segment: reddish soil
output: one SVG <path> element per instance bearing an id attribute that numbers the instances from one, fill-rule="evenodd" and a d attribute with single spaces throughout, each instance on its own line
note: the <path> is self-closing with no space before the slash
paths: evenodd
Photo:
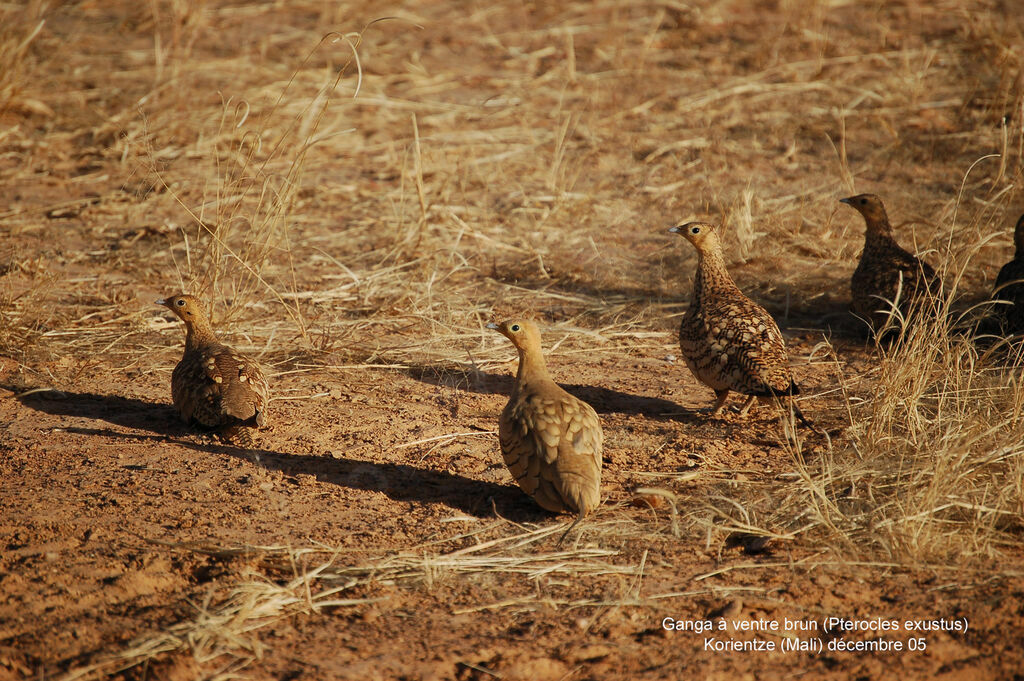
<path id="1" fill-rule="evenodd" d="M 481 540 L 514 533 L 518 524 L 552 523 L 509 482 L 491 431 L 510 382 L 506 375 L 412 376 L 405 372 L 351 371 L 318 379 L 317 390 L 332 393 L 330 400 L 277 403 L 275 422 L 303 425 L 300 434 L 281 424 L 266 435 L 263 450 L 251 452 L 224 446 L 182 427 L 166 399 L 170 358 L 162 369 L 129 373 L 127 382 L 112 382 L 97 368 L 52 367 L 77 373 L 74 392 L 38 392 L 15 399 L 34 385 L 4 360 L 4 458 L 3 659 L 6 678 L 35 678 L 85 664 L 139 636 L 196 616 L 199 605 L 254 569 L 269 579 L 288 579 L 259 565 L 259 551 L 228 558 L 173 547 L 190 541 L 205 546 L 336 546 L 339 564 L 364 565 L 413 547 L 439 554 L 466 546 L 465 532 L 486 528 Z M 263 654 L 243 671 L 247 678 L 468 679 L 500 674 L 507 678 L 676 678 L 683 673 L 715 678 L 782 678 L 804 669 L 818 678 L 1014 678 L 1022 659 L 1013 631 L 1024 614 L 1024 588 L 1019 577 L 945 574 L 932 571 L 823 561 L 813 546 L 706 542 L 704 536 L 671 536 L 666 510 L 631 507 L 627 491 L 647 482 L 642 472 L 699 472 L 710 458 L 735 479 L 769 479 L 788 468 L 775 419 L 765 407 L 749 422 L 708 422 L 702 414 L 710 397 L 679 368 L 652 359 L 606 362 L 576 380 L 573 391 L 599 408 L 608 437 L 604 487 L 609 498 L 593 522 L 607 525 L 594 538 L 585 523 L 578 542 L 615 550 L 614 564 L 645 564 L 643 580 L 619 576 L 550 579 L 501 572 L 460 577 L 440 571 L 436 581 L 370 584 L 345 593 L 346 597 L 376 599 L 371 603 L 277 620 L 256 635 Z M 968 633 L 928 632 L 923 652 L 884 653 L 712 652 L 704 650 L 705 635 L 663 630 L 662 619 L 699 620 L 738 599 L 742 607 L 727 621 L 857 619 L 968 619 Z M 129 678 L 206 678 L 220 667 L 182 653 L 130 671 Z M 721 477 L 712 471 L 694 483 L 674 483 L 682 504 Z M 443 434 L 481 431 L 435 446 L 402 444 Z M 278 378 L 277 391 L 309 389 L 307 378 Z M 723 639 L 752 640 L 753 634 L 731 632 Z M 538 552 L 554 550 L 552 537 L 534 547 Z M 586 379 L 602 376 L 608 388 L 595 388 Z M 757 636 L 781 645 L 781 635 Z"/>
<path id="2" fill-rule="evenodd" d="M 857 34 L 854 8 L 843 3 L 763 3 L 754 15 L 726 3 L 660 4 L 644 10 L 597 5 L 563 11 L 501 2 L 493 15 L 476 4 L 325 8 L 314 2 L 281 9 L 228 1 L 189 13 L 177 5 L 82 2 L 51 11 L 0 119 L 0 324 L 0 681 L 31 679 L 661 679 L 1024 679 L 1022 535 L 981 556 L 942 562 L 802 536 L 798 513 L 764 529 L 799 463 L 771 405 L 710 420 L 712 397 L 675 358 L 674 330 L 688 298 L 693 261 L 684 244 L 654 233 L 665 213 L 720 212 L 736 223 L 746 179 L 733 177 L 727 154 L 743 154 L 750 178 L 783 159 L 756 189 L 800 208 L 759 226 L 781 242 L 729 260 L 738 282 L 782 321 L 806 410 L 851 457 L 847 403 L 835 386 L 871 400 L 877 356 L 845 314 L 846 283 L 859 243 L 859 217 L 835 218 L 833 188 L 809 190 L 838 171 L 829 139 L 814 121 L 792 153 L 774 113 L 727 107 L 731 127 L 709 123 L 701 144 L 659 153 L 698 112 L 673 107 L 700 83 L 848 53 L 889 52 L 872 69 L 932 57 L 962 76 L 974 59 L 1004 70 L 982 97 L 958 80 L 960 108 L 932 105 L 931 97 L 900 104 L 901 129 L 880 109 L 850 153 L 875 170 L 872 182 L 904 183 L 893 213 L 946 215 L 961 173 L 998 134 L 1001 112 L 1019 101 L 1019 57 L 1000 50 L 1002 20 L 1016 27 L 1013 5 L 938 11 L 910 2 L 873 10 L 870 32 Z M 364 91 L 350 147 L 315 149 L 290 216 L 294 251 L 268 265 L 267 280 L 319 293 L 348 281 L 322 254 L 344 261 L 361 283 L 333 299 L 307 299 L 308 335 L 289 327 L 281 297 L 249 290 L 238 305 L 196 265 L 183 279 L 210 285 L 225 340 L 262 360 L 276 398 L 258 450 L 239 450 L 181 424 L 170 404 L 169 375 L 181 352 L 181 328 L 151 302 L 182 285 L 185 211 L 212 199 L 202 177 L 239 139 L 207 134 L 224 98 L 250 96 L 256 112 L 299 70 L 314 95 L 324 76 L 300 61 L 329 29 L 360 30 L 369 19 L 393 14 L 426 27 L 367 31 Z M 603 507 L 557 548 L 566 519 L 543 513 L 508 479 L 494 431 L 516 367 L 512 347 L 477 323 L 522 308 L 541 317 L 554 378 L 599 410 L 606 436 Z M 560 91 L 580 107 L 560 166 L 556 132 L 566 119 L 548 74 L 565 64 L 565 26 L 586 26 L 590 11 L 600 33 L 579 32 L 575 65 L 584 80 Z M 781 645 L 793 635 L 736 628 L 789 620 L 818 628 L 795 636 L 827 647 L 824 651 L 711 651 L 705 639 Z M 265 613 L 185 630 L 255 594 L 255 583 L 299 598 Z M 659 55 L 651 77 L 689 70 L 670 98 L 621 64 L 648 37 Z M 487 136 L 447 140 L 468 107 L 485 122 L 500 96 L 524 103 Z M 981 299 L 1007 247 L 1004 237 L 966 277 L 967 298 Z M 459 152 L 480 144 L 480 155 L 516 150 L 498 187 Z M 410 114 L 418 111 L 430 208 L 419 216 Z M 886 635 L 824 627 L 828 618 L 900 620 L 899 631 Z M 921 649 L 884 652 L 828 650 L 829 644 L 881 639 Z M 826 437 L 803 431 L 800 459 L 814 468 L 830 450 Z M 906 621 L 967 622 L 967 631 L 907 632 Z M 716 624 L 713 634 L 666 630 L 664 619 Z M 347 603 L 313 608 L 316 595 L 336 586 Z M 306 591 L 291 580 L 331 563 Z M 814 74 L 777 78 L 785 86 L 830 73 L 825 62 Z M 827 336 L 842 361 L 833 365 L 817 352 Z M 699 174 L 694 184 L 666 194 L 653 190 Z M 709 55 L 704 75 L 690 63 L 696 46 Z M 154 34 L 169 52 L 163 66 L 155 61 Z M 237 88 L 207 63 L 248 80 Z M 138 652 L 165 631 L 164 649 Z M 735 527 L 750 513 L 749 534 Z"/>

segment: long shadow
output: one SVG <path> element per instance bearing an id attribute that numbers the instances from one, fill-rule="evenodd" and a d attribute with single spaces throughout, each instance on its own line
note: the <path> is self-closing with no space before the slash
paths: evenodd
<path id="1" fill-rule="evenodd" d="M 55 390 L 26 391 L 23 386 L 1 386 L 16 393 L 15 398 L 24 405 L 38 411 L 53 415 L 86 418 L 128 428 L 169 436 L 182 436 L 190 431 L 182 421 L 172 405 L 125 397 L 92 393 L 79 393 Z"/>
<path id="2" fill-rule="evenodd" d="M 599 413 L 615 413 L 643 415 L 652 418 L 670 418 L 674 420 L 690 422 L 696 421 L 699 412 L 662 398 L 637 395 L 593 385 L 559 383 L 567 392 L 588 403 Z M 462 389 L 482 394 L 499 394 L 508 395 L 513 386 L 513 376 L 509 374 L 494 374 L 471 368 L 440 367 L 429 365 L 417 365 L 408 370 L 409 376 L 428 384 Z"/>
<path id="3" fill-rule="evenodd" d="M 170 405 L 111 395 L 50 391 L 35 392 L 17 398 L 29 408 L 49 414 L 78 417 L 150 433 L 122 432 L 106 428 L 65 427 L 66 432 L 89 436 L 101 436 L 128 439 L 142 439 L 175 444 L 197 451 L 226 454 L 261 467 L 291 475 L 302 473 L 315 476 L 318 480 L 352 489 L 380 492 L 397 501 L 446 504 L 476 517 L 492 517 L 494 507 L 503 516 L 517 522 L 535 522 L 551 516 L 539 508 L 515 486 L 475 480 L 441 471 L 419 468 L 405 464 L 362 461 L 353 459 L 293 454 L 265 449 L 245 449 L 223 444 L 197 442 L 186 437 L 197 432 L 185 426 Z"/>
<path id="4" fill-rule="evenodd" d="M 492 271 L 489 276 L 497 282 L 541 292 L 548 291 L 558 293 L 618 302 L 634 301 L 639 302 L 655 300 L 665 303 L 686 304 L 690 298 L 688 285 L 684 295 L 666 294 L 663 290 L 651 285 L 642 285 L 598 286 L 576 280 L 565 280 L 558 277 L 550 278 L 539 278 L 533 275 L 517 276 L 515 272 L 503 271 Z"/>
<path id="5" fill-rule="evenodd" d="M 363 461 L 337 456 L 316 456 L 284 453 L 270 450 L 248 450 L 226 445 L 191 446 L 195 449 L 226 454 L 259 465 L 268 470 L 281 472 L 287 475 L 304 474 L 311 475 L 320 481 L 352 489 L 382 493 L 396 501 L 427 503 L 440 503 L 460 510 L 475 517 L 493 517 L 495 509 L 502 516 L 518 522 L 536 522 L 553 516 L 532 502 L 518 487 L 477 480 L 442 471 L 422 468 L 400 463 Z"/>
<path id="6" fill-rule="evenodd" d="M 741 278 L 739 286 L 745 294 L 764 307 L 776 320 L 782 329 L 799 328 L 815 330 L 836 338 L 857 342 L 868 338 L 866 326 L 850 312 L 845 282 L 838 282 L 823 276 L 805 280 L 799 287 L 788 285 L 773 285 L 769 294 Z M 680 312 L 686 309 L 691 299 L 690 276 L 684 278 L 679 295 L 649 286 L 600 287 L 578 282 L 549 279 L 498 277 L 492 274 L 495 280 L 513 282 L 517 286 L 541 292 L 549 291 L 570 295 L 580 295 L 608 301 L 656 301 L 663 304 L 678 305 Z M 828 295 L 809 303 L 803 301 L 808 291 L 832 292 L 839 285 L 844 294 L 834 296 Z"/>
<path id="7" fill-rule="evenodd" d="M 783 304 L 772 301 L 762 300 L 755 294 L 754 299 L 759 301 L 772 315 L 782 330 L 805 329 L 819 332 L 830 337 L 855 342 L 863 341 L 869 338 L 868 327 L 851 313 L 848 300 L 842 297 L 820 300 L 807 304 L 797 302 L 788 308 Z M 791 293 L 795 302 L 800 291 L 785 287 L 778 287 L 777 291 Z"/>

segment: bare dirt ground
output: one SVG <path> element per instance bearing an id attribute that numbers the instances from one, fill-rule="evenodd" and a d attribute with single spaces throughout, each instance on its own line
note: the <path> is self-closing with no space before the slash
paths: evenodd
<path id="1" fill-rule="evenodd" d="M 1024 614 L 1024 393 L 1014 366 L 936 322 L 904 347 L 877 350 L 845 310 L 864 223 L 835 199 L 868 190 L 885 198 L 900 241 L 942 269 L 953 319 L 987 298 L 1024 204 L 1019 188 L 1024 144 L 1023 18 L 1013 2 L 713 2 L 475 3 L 29 2 L 0 6 L 0 568 L 0 679 L 474 679 L 793 678 L 1022 679 Z M 675 330 L 689 298 L 695 255 L 667 227 L 697 217 L 722 224 L 731 273 L 784 327 L 804 410 L 825 432 L 789 434 L 771 406 L 710 420 L 711 395 L 676 358 Z M 602 508 L 557 546 L 568 519 L 543 513 L 513 485 L 498 452 L 496 425 L 516 368 L 513 347 L 483 324 L 522 313 L 540 320 L 553 377 L 600 412 L 606 437 Z M 181 424 L 170 404 L 169 375 L 182 350 L 181 326 L 151 301 L 187 288 L 206 297 L 222 339 L 264 363 L 276 398 L 258 450 L 236 449 Z M 827 618 L 898 621 L 895 631 L 845 630 Z M 904 645 L 901 651 L 836 650 L 858 641 Z M 709 637 L 729 646 L 760 641 L 776 650 L 714 650 Z M 712 632 L 666 630 L 664 619 L 714 627 Z M 743 630 L 791 621 L 811 630 Z M 779 650 L 793 640 L 825 650 Z"/>

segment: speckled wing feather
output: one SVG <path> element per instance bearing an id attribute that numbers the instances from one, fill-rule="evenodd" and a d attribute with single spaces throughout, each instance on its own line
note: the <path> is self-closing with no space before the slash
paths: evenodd
<path id="1" fill-rule="evenodd" d="M 891 224 L 882 199 L 875 194 L 860 194 L 839 200 L 860 212 L 865 224 L 864 247 L 851 281 L 851 311 L 869 324 L 875 336 L 892 338 L 902 328 L 921 320 L 923 315 L 934 312 L 927 297 L 941 294 L 941 281 L 932 267 L 901 247 L 894 237 Z"/>
<path id="2" fill-rule="evenodd" d="M 693 374 L 701 381 L 716 391 L 729 390 L 749 395 L 764 396 L 780 394 L 797 394 L 799 389 L 793 384 L 783 337 L 773 318 L 759 305 L 734 290 L 696 299 L 682 321 L 679 335 L 682 356 Z"/>
<path id="3" fill-rule="evenodd" d="M 603 438 L 598 416 L 591 406 L 572 396 L 553 383 L 542 387 L 548 390 L 515 392 L 499 418 L 499 438 L 504 461 L 520 487 L 542 507 L 553 512 L 570 511 L 587 514 L 599 505 Z"/>
<path id="4" fill-rule="evenodd" d="M 871 322 L 878 328 L 885 324 L 890 307 L 885 301 L 893 301 L 899 296 L 898 308 L 904 316 L 910 312 L 919 296 L 929 291 L 937 292 L 938 279 L 933 268 L 908 252 L 893 241 L 887 244 L 878 246 L 872 245 L 866 246 L 851 280 L 851 308 L 856 315 Z"/>
<path id="5" fill-rule="evenodd" d="M 252 428 L 265 425 L 269 389 L 265 378 L 258 364 L 220 344 L 210 344 L 186 353 L 172 373 L 172 396 L 175 407 L 186 421 L 193 421 L 210 428 L 218 428 L 227 440 L 241 445 L 252 446 Z"/>

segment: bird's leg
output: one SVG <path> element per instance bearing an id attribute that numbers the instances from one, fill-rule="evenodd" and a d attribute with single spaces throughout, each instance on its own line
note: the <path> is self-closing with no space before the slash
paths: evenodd
<path id="1" fill-rule="evenodd" d="M 715 417 L 719 416 L 724 406 L 728 396 L 729 392 L 726 388 L 725 390 L 715 390 L 716 398 L 717 398 L 711 413 L 711 417 Z"/>
<path id="2" fill-rule="evenodd" d="M 822 434 L 822 431 L 810 421 L 806 418 L 796 403 L 795 399 L 791 396 L 789 400 L 789 405 L 793 413 L 797 418 L 801 424 L 818 434 Z"/>
<path id="3" fill-rule="evenodd" d="M 576 518 L 570 525 L 562 535 L 556 544 L 556 548 L 561 546 L 566 537 L 578 523 L 582 520 L 584 516 L 584 512 L 581 511 Z"/>
<path id="4" fill-rule="evenodd" d="M 757 397 L 754 395 L 750 395 L 746 400 L 743 405 L 739 413 L 739 416 L 744 417 L 746 416 L 750 408 L 753 404 Z"/>
<path id="5" fill-rule="evenodd" d="M 712 408 L 711 413 L 712 419 L 722 414 L 722 410 L 725 409 L 725 400 L 729 398 L 729 390 L 715 390 L 715 406 Z"/>

